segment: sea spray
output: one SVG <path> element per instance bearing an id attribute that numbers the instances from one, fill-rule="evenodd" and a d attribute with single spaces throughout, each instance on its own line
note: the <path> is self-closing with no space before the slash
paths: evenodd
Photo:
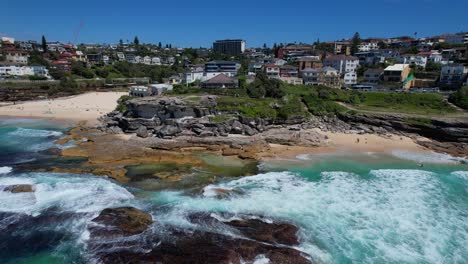
<path id="1" fill-rule="evenodd" d="M 310 181 L 298 174 L 286 172 L 273 172 L 239 179 L 212 185 L 205 188 L 210 195 L 213 188 L 237 190 L 227 198 L 215 197 L 211 195 L 194 197 L 184 195 L 180 192 L 163 192 L 156 195 L 155 201 L 172 204 L 173 209 L 164 216 L 165 221 L 176 221 L 182 224 L 180 218 L 184 216 L 184 212 L 195 211 L 227 212 L 241 214 L 248 213 L 292 221 L 301 228 L 300 235 L 303 239 L 301 248 L 313 256 L 316 261 L 327 263 L 357 261 L 361 263 L 416 262 L 441 263 L 445 262 L 460 263 L 468 253 L 464 245 L 468 244 L 466 233 L 468 229 L 468 219 L 463 210 L 462 200 L 451 200 L 444 180 L 447 176 L 421 170 L 372 170 L 366 175 L 344 172 L 322 172 L 317 181 Z"/>

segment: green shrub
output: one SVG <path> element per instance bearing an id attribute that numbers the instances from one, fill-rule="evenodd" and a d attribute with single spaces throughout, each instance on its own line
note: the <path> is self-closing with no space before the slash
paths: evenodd
<path id="1" fill-rule="evenodd" d="M 452 103 L 463 109 L 468 110 L 468 86 L 466 86 L 461 88 L 456 92 L 451 95 L 450 94 L 449 101 Z"/>

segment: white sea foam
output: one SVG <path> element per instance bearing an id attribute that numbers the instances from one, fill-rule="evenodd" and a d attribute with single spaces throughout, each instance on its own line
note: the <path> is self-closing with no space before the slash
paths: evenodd
<path id="1" fill-rule="evenodd" d="M 32 173 L 28 174 L 22 174 L 15 177 L 6 177 L 0 178 L 0 185 L 4 186 L 18 184 L 33 184 L 36 190 L 32 193 L 18 193 L 0 192 L 0 211 L 19 212 L 35 215 L 40 214 L 42 210 L 52 207 L 57 207 L 64 211 L 81 212 L 96 212 L 106 208 L 132 199 L 133 195 L 124 188 L 104 178 L 92 177 L 91 176 L 67 174 L 39 173 Z"/>
<path id="2" fill-rule="evenodd" d="M 424 152 L 422 153 L 406 151 L 398 150 L 394 150 L 396 151 L 392 151 L 392 155 L 401 159 L 403 159 L 413 161 L 420 163 L 425 163 L 448 164 L 454 164 L 459 163 L 462 161 L 467 161 L 466 159 L 455 157 L 448 154 L 439 153 L 431 152 Z"/>
<path id="3" fill-rule="evenodd" d="M 63 133 L 58 131 L 47 130 L 35 129 L 22 128 L 18 128 L 14 131 L 7 133 L 12 136 L 23 137 L 51 137 L 49 136 L 58 137 L 64 134 Z"/>
<path id="4" fill-rule="evenodd" d="M 11 167 L 5 166 L 4 167 L 0 167 L 0 175 L 4 174 L 8 174 L 8 173 L 12 172 L 13 169 Z"/>
<path id="5" fill-rule="evenodd" d="M 270 216 L 291 221 L 301 227 L 300 236 L 303 241 L 301 249 L 311 254 L 316 262 L 330 263 L 339 260 L 346 262 L 355 261 L 361 263 L 414 263 L 418 262 L 437 263 L 458 263 L 468 254 L 465 246 L 468 242 L 466 234 L 468 227 L 468 220 L 463 211 L 463 205 L 454 205 L 445 193 L 447 189 L 436 173 L 418 170 L 374 170 L 364 177 L 346 172 L 322 172 L 320 181 L 310 182 L 295 174 L 286 172 L 262 174 L 213 185 L 212 188 L 229 188 L 240 191 L 243 195 L 232 196 L 225 199 L 210 197 L 188 197 L 179 192 L 163 192 L 164 200 L 175 207 L 172 218 L 181 217 L 180 212 L 195 211 L 224 211 L 234 213 L 249 213 Z"/>
<path id="6" fill-rule="evenodd" d="M 454 171 L 456 172 L 452 172 L 452 175 L 464 180 L 467 180 L 468 182 L 468 171 Z"/>

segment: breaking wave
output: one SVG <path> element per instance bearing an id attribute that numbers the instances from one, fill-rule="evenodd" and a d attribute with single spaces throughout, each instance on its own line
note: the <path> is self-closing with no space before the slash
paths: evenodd
<path id="1" fill-rule="evenodd" d="M 462 263 L 468 251 L 464 245 L 468 244 L 466 232 L 468 228 L 468 218 L 464 209 L 463 200 L 451 200 L 447 187 L 438 174 L 420 170 L 372 170 L 367 176 L 344 172 L 322 172 L 318 181 L 309 181 L 297 174 L 286 172 L 273 172 L 239 179 L 206 187 L 203 196 L 189 197 L 180 192 L 161 192 L 154 198 L 160 203 L 169 204 L 175 208 L 165 216 L 165 221 L 187 226 L 187 221 L 183 220 L 185 211 L 213 211 L 265 215 L 294 222 L 301 227 L 300 235 L 302 239 L 301 249 L 311 254 L 316 262 L 329 263 L 357 262 L 362 263 Z M 232 192 L 227 198 L 217 197 L 212 191 L 220 189 Z M 458 171 L 455 175 L 467 175 Z"/>
<path id="2" fill-rule="evenodd" d="M 32 215 L 38 215 L 44 210 L 50 208 L 58 208 L 63 211 L 80 213 L 97 212 L 105 208 L 123 203 L 132 199 L 133 195 L 124 188 L 112 182 L 105 178 L 101 178 L 88 175 L 81 175 L 53 173 L 29 173 L 25 174 L 20 174 L 13 177 L 6 177 L 0 178 L 0 186 L 5 186 L 23 184 L 29 184 L 34 186 L 35 191 L 31 193 L 13 193 L 0 191 L 0 211 L 7 212 L 24 213 Z"/>
<path id="3" fill-rule="evenodd" d="M 4 167 L 0 167 L 0 175 L 5 174 L 11 173 L 13 169 L 11 167 L 5 166 Z"/>

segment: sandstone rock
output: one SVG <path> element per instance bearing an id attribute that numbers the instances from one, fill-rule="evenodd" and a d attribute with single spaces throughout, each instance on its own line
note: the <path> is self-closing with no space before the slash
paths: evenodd
<path id="1" fill-rule="evenodd" d="M 23 193 L 34 192 L 35 190 L 33 185 L 27 184 L 17 184 L 19 185 L 14 185 L 6 186 L 3 190 L 7 192 L 16 193 Z"/>

